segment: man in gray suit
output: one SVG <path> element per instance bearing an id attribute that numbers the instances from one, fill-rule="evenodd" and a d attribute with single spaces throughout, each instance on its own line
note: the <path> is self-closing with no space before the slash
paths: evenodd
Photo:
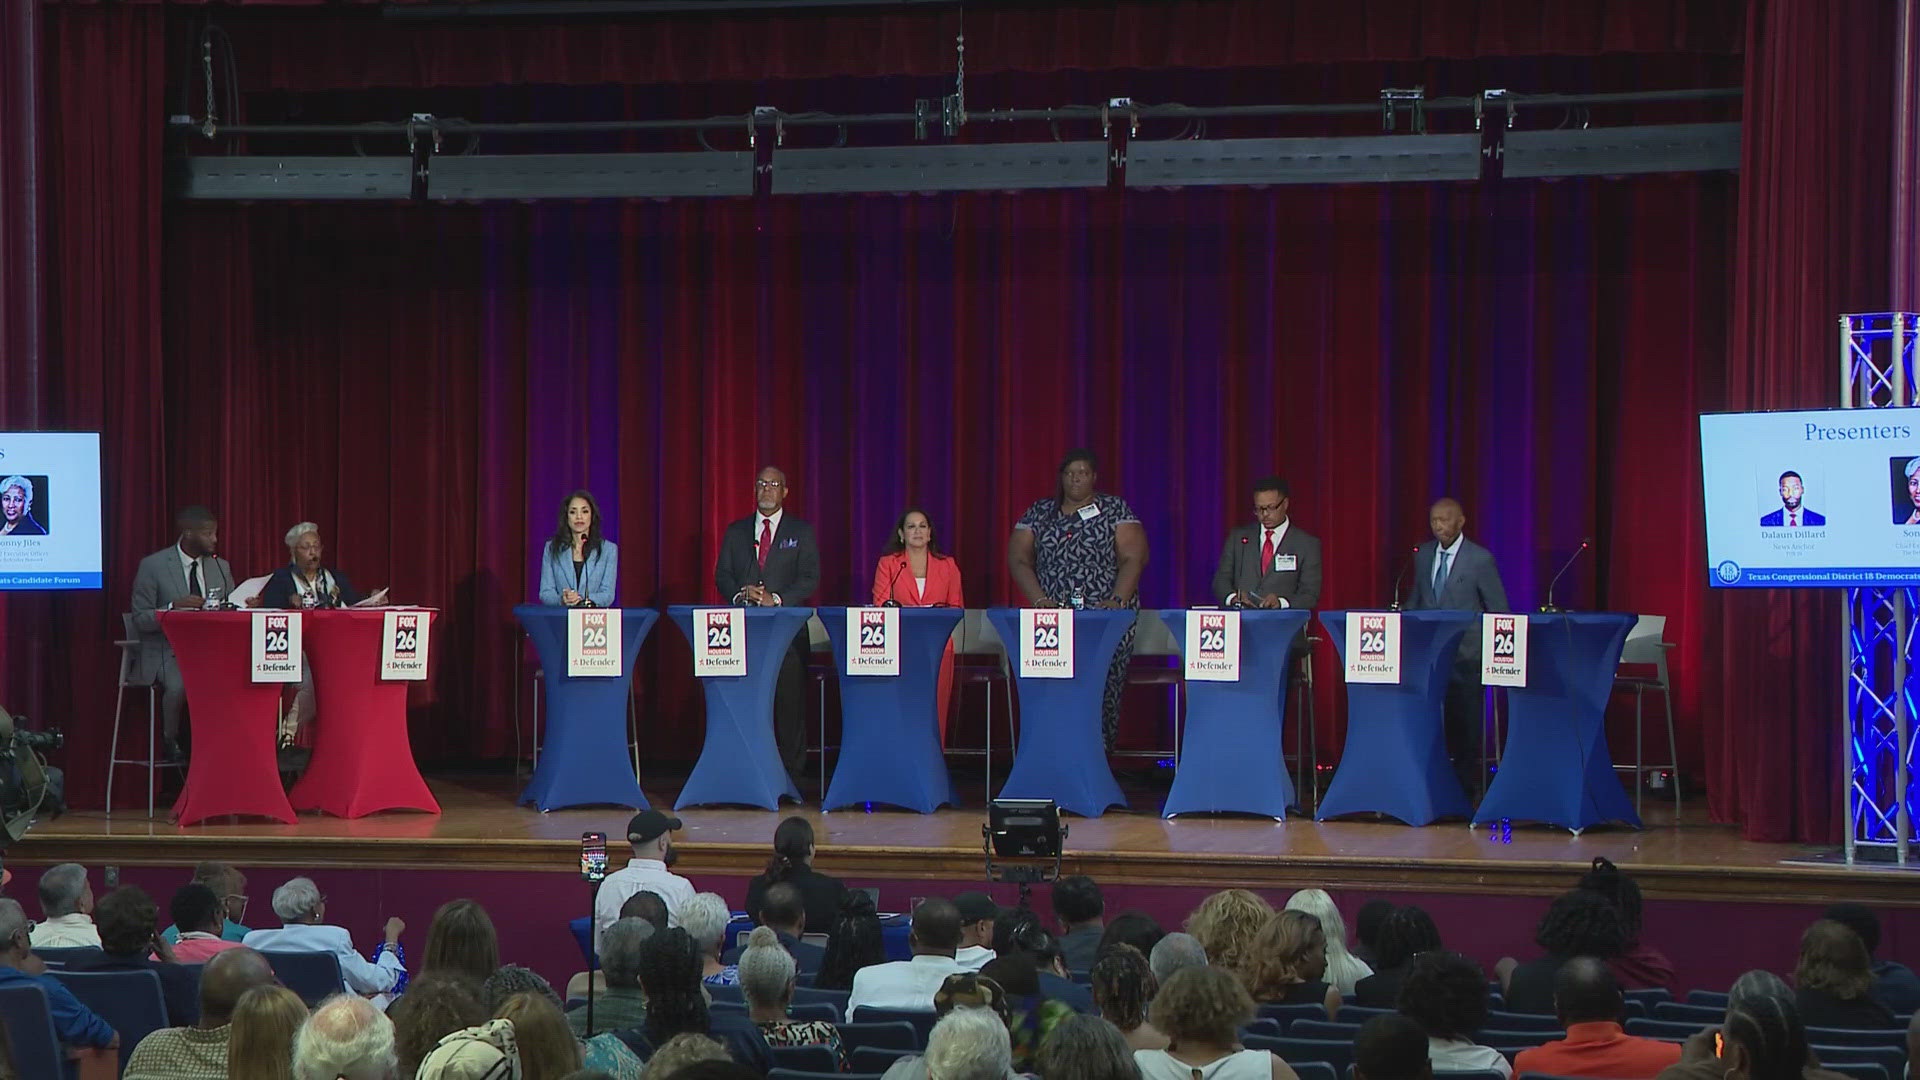
<path id="1" fill-rule="evenodd" d="M 1256 608 L 1311 608 L 1318 602 L 1322 579 L 1321 545 L 1317 538 L 1290 524 L 1290 490 L 1283 479 L 1273 475 L 1256 482 L 1253 491 L 1256 523 L 1235 528 L 1228 532 L 1212 583 L 1213 594 L 1225 606 Z"/>
<path id="2" fill-rule="evenodd" d="M 163 690 L 162 705 L 165 761 L 179 761 L 178 732 L 185 698 L 183 684 L 175 656 L 158 623 L 158 611 L 198 609 L 206 605 L 210 589 L 225 597 L 231 595 L 236 585 L 228 562 L 217 556 L 217 520 L 208 508 L 192 505 L 180 511 L 175 520 L 180 531 L 177 543 L 143 558 L 136 573 L 131 600 L 134 628 L 140 642 L 135 680 L 147 684 L 157 679 Z"/>
<path id="3" fill-rule="evenodd" d="M 1492 552 L 1464 537 L 1465 514 L 1459 502 L 1451 497 L 1435 501 L 1430 511 L 1430 526 L 1434 539 L 1419 546 L 1413 564 L 1414 586 L 1408 610 L 1448 609 L 1480 613 L 1510 611 L 1507 598 Z M 1480 681 L 1481 633 L 1477 623 L 1463 637 L 1447 692 L 1445 719 L 1448 752 L 1470 796 L 1485 778 L 1479 758 L 1484 731 L 1484 708 Z"/>

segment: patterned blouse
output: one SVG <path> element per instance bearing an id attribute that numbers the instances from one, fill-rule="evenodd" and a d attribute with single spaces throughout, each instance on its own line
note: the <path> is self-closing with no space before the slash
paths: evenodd
<path id="1" fill-rule="evenodd" d="M 1055 498 L 1045 498 L 1033 504 L 1020 518 L 1014 528 L 1032 531 L 1035 544 L 1034 569 L 1041 587 L 1048 598 L 1067 605 L 1077 588 L 1089 609 L 1098 605 L 1113 595 L 1119 570 L 1116 537 L 1118 526 L 1139 521 L 1127 503 L 1117 496 L 1099 494 L 1085 509 L 1063 515 Z"/>
<path id="2" fill-rule="evenodd" d="M 723 967 L 719 972 L 703 977 L 702 982 L 707 985 L 730 987 L 739 986 L 740 984 L 737 964 Z"/>
<path id="3" fill-rule="evenodd" d="M 835 1055 L 841 1070 L 846 1070 L 848 1062 L 838 1030 L 830 1021 L 815 1020 L 811 1021 L 786 1021 L 762 1022 L 757 1025 L 769 1047 L 815 1045 L 824 1045 Z"/>

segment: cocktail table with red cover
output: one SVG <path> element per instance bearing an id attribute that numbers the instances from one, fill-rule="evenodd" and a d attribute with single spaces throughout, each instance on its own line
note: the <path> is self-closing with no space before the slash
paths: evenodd
<path id="1" fill-rule="evenodd" d="M 280 782 L 276 760 L 277 723 L 283 683 L 252 683 L 250 669 L 252 612 L 179 611 L 158 613 L 158 621 L 176 656 L 189 704 L 195 740 L 184 786 L 171 814 L 177 824 L 188 825 L 227 815 L 259 816 L 290 824 L 297 820 Z"/>
<path id="2" fill-rule="evenodd" d="M 293 808 L 300 810 L 317 810 L 346 819 L 390 809 L 415 809 L 437 814 L 441 809 L 421 777 L 411 750 L 406 709 L 410 681 L 382 680 L 380 672 L 385 609 L 336 609 L 304 612 L 302 635 L 305 655 L 312 668 L 317 718 L 314 729 L 315 742 L 307 771 L 288 795 Z M 408 609 L 437 617 L 436 609 Z"/>

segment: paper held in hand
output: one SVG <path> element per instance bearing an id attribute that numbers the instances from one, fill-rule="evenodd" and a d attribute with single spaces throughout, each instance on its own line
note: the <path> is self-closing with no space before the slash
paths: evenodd
<path id="1" fill-rule="evenodd" d="M 1400 612 L 1353 612 L 1348 617 L 1346 628 L 1345 668 L 1346 682 L 1353 683 L 1397 684 L 1401 682 Z"/>
<path id="2" fill-rule="evenodd" d="M 745 608 L 701 608 L 694 611 L 693 625 L 694 649 L 694 673 L 696 677 L 743 677 L 747 675 L 746 632 Z"/>
<path id="3" fill-rule="evenodd" d="M 1049 608 L 1045 609 L 1021 609 L 1019 614 L 1018 673 L 1021 677 L 1038 678 L 1072 679 L 1074 675 L 1074 610 Z"/>
<path id="4" fill-rule="evenodd" d="M 567 674 L 571 677 L 618 677 L 621 673 L 624 651 L 623 646 L 621 612 L 617 609 L 586 609 L 575 607 L 567 610 Z"/>

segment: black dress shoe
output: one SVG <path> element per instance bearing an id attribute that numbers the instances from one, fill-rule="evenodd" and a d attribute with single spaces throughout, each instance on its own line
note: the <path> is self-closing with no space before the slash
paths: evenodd
<path id="1" fill-rule="evenodd" d="M 311 753 L 309 748 L 298 746 L 288 746 L 277 750 L 277 769 L 282 773 L 299 773 L 304 771 L 310 763 Z"/>
<path id="2" fill-rule="evenodd" d="M 157 765 L 163 766 L 184 765 L 187 759 L 177 739 L 169 736 L 163 738 L 159 746 Z"/>

